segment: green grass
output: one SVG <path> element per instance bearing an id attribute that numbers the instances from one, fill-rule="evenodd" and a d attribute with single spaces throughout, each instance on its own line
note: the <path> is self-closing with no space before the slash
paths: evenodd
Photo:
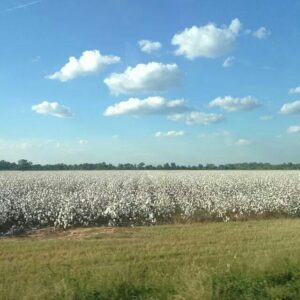
<path id="1" fill-rule="evenodd" d="M 99 228 L 54 233 L 50 232 L 24 237 L 0 239 L 0 299 L 154 299 L 300 299 L 300 220 L 280 219 L 278 220 L 254 221 L 230 223 L 206 223 L 133 228 L 118 228 L 114 230 Z"/>

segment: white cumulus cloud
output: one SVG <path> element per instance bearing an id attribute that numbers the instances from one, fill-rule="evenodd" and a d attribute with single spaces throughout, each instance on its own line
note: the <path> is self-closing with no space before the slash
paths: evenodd
<path id="1" fill-rule="evenodd" d="M 173 121 L 184 121 L 185 123 L 189 125 L 196 124 L 200 124 L 207 125 L 212 123 L 216 123 L 220 122 L 224 120 L 224 116 L 220 114 L 208 113 L 201 112 L 197 111 L 191 111 L 193 112 L 183 113 L 179 113 L 171 115 L 168 118 Z"/>
<path id="2" fill-rule="evenodd" d="M 149 97 L 145 99 L 131 98 L 126 101 L 123 101 L 110 106 L 105 110 L 104 115 L 107 116 L 130 115 L 135 116 L 158 115 L 169 115 L 184 112 L 188 110 L 188 108 L 186 105 L 185 100 L 181 99 L 177 100 L 168 100 L 162 97 Z"/>
<path id="3" fill-rule="evenodd" d="M 253 37 L 254 37 L 258 39 L 263 39 L 267 37 L 270 33 L 265 27 L 260 27 L 260 28 L 253 32 L 252 33 Z"/>
<path id="4" fill-rule="evenodd" d="M 156 132 L 155 137 L 180 137 L 186 135 L 184 131 L 170 131 L 166 132 Z"/>
<path id="5" fill-rule="evenodd" d="M 83 52 L 79 59 L 73 56 L 69 58 L 69 61 L 58 71 L 51 75 L 47 76 L 48 79 L 55 80 L 59 80 L 63 82 L 76 78 L 80 76 L 83 76 L 98 72 L 106 66 L 120 61 L 120 57 L 116 56 L 108 55 L 102 55 L 99 50 L 90 50 Z"/>
<path id="6" fill-rule="evenodd" d="M 234 46 L 240 30 L 242 25 L 238 19 L 234 19 L 229 26 L 217 27 L 214 23 L 210 23 L 204 26 L 196 27 L 198 26 L 192 26 L 191 28 L 187 28 L 183 31 L 174 35 L 172 39 L 172 44 L 178 47 L 175 52 L 176 55 L 183 55 L 189 59 L 193 59 L 199 57 L 215 58 L 224 55 L 232 50 Z"/>
<path id="7" fill-rule="evenodd" d="M 300 126 L 294 125 L 295 126 L 290 126 L 287 131 L 289 132 L 287 133 L 300 133 Z"/>
<path id="8" fill-rule="evenodd" d="M 114 73 L 104 80 L 104 82 L 109 88 L 111 93 L 115 95 L 124 94 L 130 94 L 150 92 L 154 92 L 163 91 L 170 87 L 180 85 L 182 77 L 180 73 L 176 64 L 166 64 L 155 62 L 151 62 L 147 64 L 139 64 L 134 67 L 129 67 L 122 73 Z"/>
<path id="9" fill-rule="evenodd" d="M 290 103 L 285 103 L 282 107 L 280 111 L 283 114 L 300 114 L 300 100 L 295 101 Z"/>
<path id="10" fill-rule="evenodd" d="M 225 110 L 230 112 L 241 111 L 250 111 L 255 109 L 259 107 L 260 105 L 258 101 L 254 97 L 250 96 L 243 97 L 241 98 L 229 96 L 224 96 L 226 97 L 218 97 L 211 101 L 209 104 L 210 107 L 220 107 Z"/>
<path id="11" fill-rule="evenodd" d="M 67 107 L 59 104 L 60 103 L 54 102 L 43 101 L 42 103 L 35 105 L 32 106 L 32 110 L 37 113 L 40 114 L 49 115 L 62 118 L 71 117 L 72 115 L 71 109 Z"/>
<path id="12" fill-rule="evenodd" d="M 292 94 L 300 94 L 300 86 L 297 87 L 293 88 L 292 87 L 289 91 L 289 93 Z"/>
<path id="13" fill-rule="evenodd" d="M 252 144 L 252 141 L 245 139 L 239 139 L 235 144 L 238 146 L 246 146 Z"/>
<path id="14" fill-rule="evenodd" d="M 139 46 L 142 52 L 149 53 L 159 50 L 162 46 L 160 42 L 156 41 L 144 40 L 140 40 L 138 43 Z"/>
<path id="15" fill-rule="evenodd" d="M 233 66 L 235 59 L 235 57 L 231 56 L 229 57 L 227 57 L 224 61 L 222 65 L 224 68 L 229 68 L 229 67 Z"/>

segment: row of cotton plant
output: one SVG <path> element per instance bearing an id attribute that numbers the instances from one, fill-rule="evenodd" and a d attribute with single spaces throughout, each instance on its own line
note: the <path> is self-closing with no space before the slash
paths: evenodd
<path id="1" fill-rule="evenodd" d="M 92 171 L 84 172 L 0 172 L 0 233 L 52 226 L 59 228 L 67 228 L 73 226 L 115 225 L 142 225 L 169 222 L 175 220 L 226 220 L 244 218 L 251 216 L 280 215 L 293 216 L 300 216 L 300 172 L 295 171 L 125 171 Z"/>

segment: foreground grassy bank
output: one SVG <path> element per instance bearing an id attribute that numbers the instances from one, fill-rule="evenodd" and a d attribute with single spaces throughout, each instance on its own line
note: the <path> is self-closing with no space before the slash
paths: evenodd
<path id="1" fill-rule="evenodd" d="M 216 223 L 130 228 L 98 228 L 71 230 L 64 232 L 43 231 L 26 237 L 0 239 L 0 299 L 180 299 L 300 299 L 300 220 L 279 220 L 256 221 L 229 223 Z"/>

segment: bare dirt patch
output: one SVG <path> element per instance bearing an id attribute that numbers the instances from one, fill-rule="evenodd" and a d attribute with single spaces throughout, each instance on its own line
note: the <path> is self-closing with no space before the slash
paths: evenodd
<path id="1" fill-rule="evenodd" d="M 25 234 L 11 237 L 3 237 L 3 239 L 22 239 L 26 238 L 43 240 L 56 239 L 60 239 L 75 240 L 80 239 L 97 237 L 101 236 L 106 237 L 122 232 L 123 230 L 118 228 L 112 227 L 100 227 L 78 228 L 74 228 L 66 230 L 58 229 L 53 228 L 55 227 L 48 227 L 48 228 L 33 230 Z"/>

